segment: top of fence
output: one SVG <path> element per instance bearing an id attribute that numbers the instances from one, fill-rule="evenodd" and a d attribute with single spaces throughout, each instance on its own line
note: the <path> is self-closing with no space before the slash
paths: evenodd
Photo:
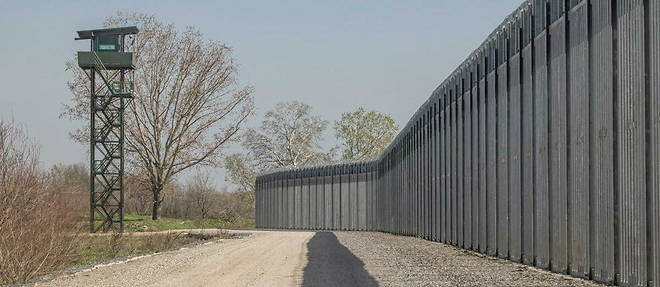
<path id="1" fill-rule="evenodd" d="M 319 173 L 329 170 L 340 172 L 370 166 L 376 166 L 386 157 L 395 150 L 401 141 L 408 140 L 421 129 L 425 127 L 421 123 L 421 119 L 440 113 L 446 106 L 462 98 L 469 88 L 519 51 L 519 49 L 530 44 L 532 39 L 546 30 L 551 21 L 557 20 L 567 10 L 563 3 L 554 4 L 550 2 L 562 2 L 549 0 L 526 0 L 503 20 L 475 50 L 433 91 L 431 95 L 415 113 L 379 157 L 364 161 L 345 162 L 299 167 L 275 169 L 259 175 L 258 177 L 273 176 L 294 171 L 298 173 Z M 569 6 L 572 7 L 583 0 L 570 0 Z M 511 40 L 516 46 L 511 47 Z M 499 51 L 506 48 L 506 51 Z"/>

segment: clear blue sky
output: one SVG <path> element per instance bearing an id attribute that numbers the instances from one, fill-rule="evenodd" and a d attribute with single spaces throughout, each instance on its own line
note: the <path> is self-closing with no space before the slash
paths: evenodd
<path id="1" fill-rule="evenodd" d="M 87 162 L 86 147 L 72 142 L 67 133 L 79 124 L 58 118 L 62 104 L 68 101 L 70 96 L 65 84 L 69 76 L 64 70 L 64 62 L 72 57 L 76 51 L 89 49 L 85 42 L 74 41 L 75 31 L 100 27 L 106 17 L 120 11 L 135 11 L 154 14 L 164 21 L 181 27 L 195 25 L 209 38 L 221 41 L 234 49 L 234 56 L 240 66 L 239 77 L 242 82 L 256 87 L 255 97 L 258 113 L 250 124 L 257 125 L 263 113 L 281 101 L 298 100 L 311 104 L 317 113 L 330 121 L 336 120 L 342 113 L 360 106 L 391 114 L 402 127 L 436 86 L 510 13 L 521 4 L 522 0 L 361 1 L 82 1 L 25 1 L 0 0 L 0 119 L 11 119 L 25 126 L 33 137 L 42 145 L 42 159 L 44 164 Z"/>

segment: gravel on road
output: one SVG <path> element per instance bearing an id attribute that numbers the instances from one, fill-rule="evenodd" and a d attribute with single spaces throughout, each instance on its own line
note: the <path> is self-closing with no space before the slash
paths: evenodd
<path id="1" fill-rule="evenodd" d="M 366 271 L 370 274 L 383 286 L 536 286 L 602 286 L 591 281 L 578 279 L 564 275 L 556 274 L 524 265 L 467 251 L 451 246 L 418 238 L 371 232 L 334 232 L 340 243 L 363 261 Z"/>

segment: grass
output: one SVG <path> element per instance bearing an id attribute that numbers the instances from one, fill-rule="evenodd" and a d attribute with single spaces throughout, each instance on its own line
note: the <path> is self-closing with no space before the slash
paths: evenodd
<path id="1" fill-rule="evenodd" d="M 167 233 L 163 234 L 151 234 L 142 236 L 138 236 L 129 234 L 111 234 L 96 236 L 86 235 L 81 240 L 80 246 L 73 250 L 69 260 L 63 268 L 82 265 L 87 265 L 96 263 L 111 259 L 134 255 L 148 254 L 155 253 L 194 242 L 199 241 L 200 239 L 189 237 L 185 237 L 177 233 Z"/>
<path id="2" fill-rule="evenodd" d="M 78 246 L 66 256 L 66 261 L 58 270 L 76 266 L 84 266 L 122 257 L 155 253 L 191 243 L 216 238 L 224 238 L 229 235 L 221 231 L 215 235 L 187 236 L 180 232 L 147 233 L 154 232 L 177 230 L 206 229 L 218 229 L 248 227 L 254 227 L 254 220 L 237 223 L 214 219 L 190 219 L 162 218 L 158 220 L 152 220 L 151 216 L 128 213 L 125 217 L 125 234 L 115 233 L 80 234 Z M 87 224 L 86 220 L 82 224 Z"/>
<path id="3" fill-rule="evenodd" d="M 162 218 L 158 220 L 152 220 L 150 215 L 125 214 L 125 227 L 127 231 L 138 232 L 160 231 L 175 230 L 198 229 L 232 228 L 254 227 L 254 221 L 252 220 L 239 223 L 215 219 L 186 219 L 166 218 Z"/>

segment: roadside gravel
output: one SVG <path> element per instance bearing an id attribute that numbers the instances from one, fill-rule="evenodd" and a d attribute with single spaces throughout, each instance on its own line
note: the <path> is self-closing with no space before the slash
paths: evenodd
<path id="1" fill-rule="evenodd" d="M 414 238 L 381 233 L 367 232 L 334 232 L 339 242 L 354 254 L 361 259 L 367 272 L 379 282 L 381 286 L 542 286 L 603 286 L 592 282 L 552 273 L 509 261 L 484 256 L 440 243 Z"/>

